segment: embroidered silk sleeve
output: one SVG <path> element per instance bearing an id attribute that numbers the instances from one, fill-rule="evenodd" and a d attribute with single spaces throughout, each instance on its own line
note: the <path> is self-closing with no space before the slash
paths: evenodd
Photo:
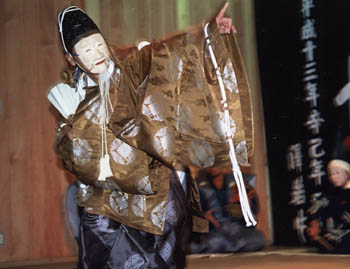
<path id="1" fill-rule="evenodd" d="M 128 83 L 121 84 L 118 91 L 114 114 L 111 119 L 110 127 L 117 136 L 125 142 L 150 154 L 169 166 L 181 171 L 190 165 L 201 167 L 217 166 L 229 164 L 229 147 L 226 140 L 224 116 L 219 85 L 203 34 L 203 29 L 197 30 L 177 35 L 161 41 L 153 43 L 142 50 L 141 54 L 150 54 L 149 58 L 142 57 L 133 59 L 139 60 L 139 64 L 129 64 L 123 70 L 130 79 Z M 209 36 L 225 84 L 230 114 L 230 125 L 234 135 L 234 143 L 238 161 L 241 165 L 248 164 L 248 158 L 253 152 L 253 123 L 249 88 L 243 64 L 235 38 L 230 35 L 221 36 L 218 31 L 215 23 L 211 22 L 209 27 L 210 31 Z M 148 71 L 146 76 L 145 72 L 137 73 L 145 63 L 147 67 L 141 71 Z M 130 93 L 130 85 L 134 86 Z"/>
<path id="2" fill-rule="evenodd" d="M 63 165 L 65 169 L 71 172 L 73 171 L 72 154 L 72 142 L 66 135 L 67 128 L 71 128 L 70 124 L 68 122 L 62 121 L 60 121 L 56 136 L 55 146 L 55 150 L 60 159 L 62 159 Z"/>

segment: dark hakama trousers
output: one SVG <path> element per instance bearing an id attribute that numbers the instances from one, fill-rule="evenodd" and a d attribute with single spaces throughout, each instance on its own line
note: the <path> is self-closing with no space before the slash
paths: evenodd
<path id="1" fill-rule="evenodd" d="M 114 269 L 121 268 L 125 269 L 152 268 L 185 268 L 185 247 L 190 228 L 190 224 L 188 216 L 188 202 L 184 191 L 175 173 L 171 176 L 169 197 L 169 201 L 166 213 L 164 230 L 162 235 L 156 235 L 135 229 L 122 224 L 107 217 L 88 213 L 82 210 L 81 217 L 81 222 L 78 241 L 79 245 L 79 269 Z"/>

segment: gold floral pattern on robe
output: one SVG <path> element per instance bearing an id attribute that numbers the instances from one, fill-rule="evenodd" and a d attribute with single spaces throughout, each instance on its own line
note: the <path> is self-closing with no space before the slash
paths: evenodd
<path id="1" fill-rule="evenodd" d="M 104 215 L 129 226 L 155 234 L 162 234 L 168 200 L 170 176 L 172 170 L 185 170 L 190 166 L 205 167 L 226 165 L 230 164 L 228 143 L 226 142 L 224 117 L 220 91 L 217 78 L 210 58 L 202 29 L 197 29 L 190 32 L 173 36 L 145 47 L 140 51 L 135 48 L 120 49 L 110 46 L 115 64 L 114 82 L 111 83 L 110 96 L 113 107 L 107 130 L 107 142 L 113 176 L 98 182 L 99 160 L 101 156 L 101 118 L 99 113 L 100 99 L 97 87 L 87 88 L 86 98 L 79 106 L 72 120 L 73 136 L 72 145 L 64 139 L 57 143 L 57 152 L 64 159 L 65 167 L 71 170 L 83 184 L 78 196 L 79 204 L 87 208 L 89 212 Z M 230 113 L 230 125 L 234 135 L 233 139 L 238 161 L 245 166 L 253 152 L 253 122 L 249 88 L 243 64 L 234 35 L 219 35 L 215 22 L 209 25 L 210 38 L 225 85 Z M 193 230 L 203 233 L 207 228 L 207 223 L 203 216 L 200 208 L 198 191 L 195 181 L 189 180 L 193 220 Z"/>

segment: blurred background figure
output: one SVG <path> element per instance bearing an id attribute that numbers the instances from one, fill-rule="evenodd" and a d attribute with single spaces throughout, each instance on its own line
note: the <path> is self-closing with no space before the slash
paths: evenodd
<path id="1" fill-rule="evenodd" d="M 350 253 L 350 165 L 348 162 L 338 159 L 334 159 L 329 162 L 327 168 L 329 180 L 333 187 L 328 192 L 318 196 L 316 195 L 312 201 L 312 205 L 308 211 L 311 220 L 307 232 L 314 245 L 323 253 L 339 253 L 346 254 Z"/>
<path id="2" fill-rule="evenodd" d="M 216 169 L 208 168 L 210 169 L 200 170 L 196 178 L 199 188 L 200 197 L 202 209 L 206 217 L 209 221 L 209 233 L 205 234 L 193 233 L 191 242 L 189 246 L 189 252 L 193 254 L 204 253 L 229 253 L 245 251 L 256 251 L 262 249 L 265 245 L 265 239 L 261 231 L 252 226 L 246 228 L 241 209 L 238 190 L 230 168 Z M 253 214 L 256 216 L 259 210 L 258 198 L 254 186 L 247 182 L 252 181 L 255 176 L 243 175 L 247 192 L 248 198 Z"/>

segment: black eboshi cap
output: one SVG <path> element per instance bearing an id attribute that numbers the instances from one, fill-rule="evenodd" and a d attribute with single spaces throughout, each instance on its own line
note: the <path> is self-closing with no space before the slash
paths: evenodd
<path id="1" fill-rule="evenodd" d="M 58 18 L 58 28 L 62 44 L 64 48 L 67 53 L 72 54 L 73 47 L 79 40 L 93 33 L 100 33 L 100 31 L 96 24 L 93 21 L 83 10 L 78 7 L 74 6 L 70 6 L 59 13 Z"/>

